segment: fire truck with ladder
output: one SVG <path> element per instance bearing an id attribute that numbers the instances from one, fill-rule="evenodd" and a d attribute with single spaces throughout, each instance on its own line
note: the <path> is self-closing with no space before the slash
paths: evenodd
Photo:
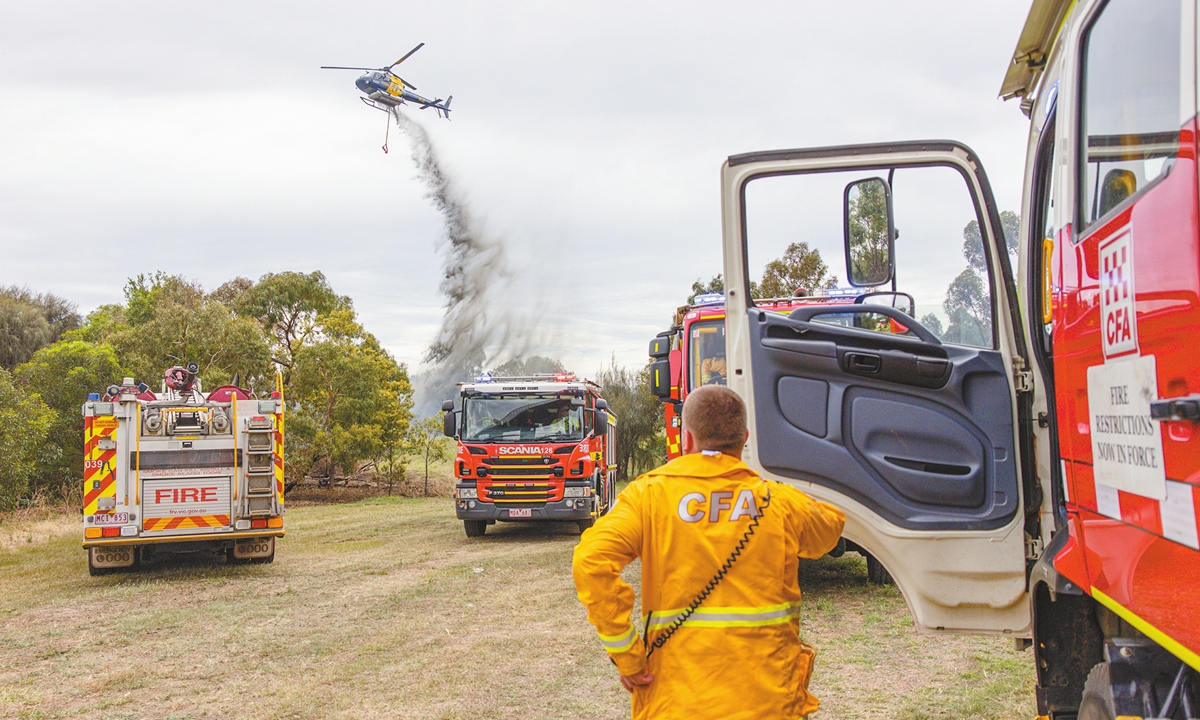
<path id="1" fill-rule="evenodd" d="M 728 385 L 747 401 L 751 434 L 744 457 L 763 476 L 791 483 L 846 510 L 845 536 L 877 557 L 895 579 L 920 631 L 1004 635 L 1035 654 L 1039 714 L 1047 719 L 1200 718 L 1200 427 L 1200 355 L 1191 345 L 1200 335 L 1200 195 L 1197 174 L 1197 0 L 1035 0 L 1003 82 L 1001 96 L 1016 99 L 1030 121 L 1016 258 L 1010 259 L 1001 218 L 979 157 L 961 142 L 938 140 L 756 152 L 729 157 L 721 169 Z M 754 248 L 805 201 L 804 227 L 816 229 L 822 207 L 835 217 L 822 227 L 842 229 L 848 277 L 859 288 L 887 285 L 902 267 L 915 280 L 955 253 L 924 254 L 935 237 L 920 230 L 936 223 L 954 193 L 980 234 L 980 251 L 966 303 L 952 307 L 953 341 L 929 315 L 902 318 L 906 333 L 869 333 L 823 321 L 830 311 L 896 315 L 887 307 L 800 307 L 784 315 L 759 306 L 748 293 Z M 824 206 L 806 188 L 838 182 Z M 763 216 L 778 196 L 792 199 L 777 216 Z M 896 240 L 895 217 L 905 216 L 906 239 Z"/>
<path id="2" fill-rule="evenodd" d="M 456 475 L 456 513 L 468 537 L 484 536 L 487 526 L 498 521 L 575 521 L 582 533 L 611 508 L 616 498 L 615 458 L 616 420 L 596 383 L 565 373 L 495 378 L 487 374 L 458 385 L 458 399 L 444 402 L 444 435 L 457 438 Z"/>
<path id="3" fill-rule="evenodd" d="M 158 552 L 204 552 L 224 554 L 231 563 L 268 563 L 274 560 L 276 538 L 284 536 L 283 456 L 284 412 L 281 375 L 276 375 L 274 392 L 265 400 L 236 385 L 225 385 L 203 394 L 196 363 L 166 370 L 159 394 L 129 378 L 101 393 L 92 393 L 83 407 L 85 431 L 83 537 L 91 574 L 97 575 L 136 567 Z"/>

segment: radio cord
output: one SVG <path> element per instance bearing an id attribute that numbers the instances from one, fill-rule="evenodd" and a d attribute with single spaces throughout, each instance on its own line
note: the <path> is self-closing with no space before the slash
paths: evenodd
<path id="1" fill-rule="evenodd" d="M 687 608 L 660 634 L 649 644 L 646 657 L 647 662 L 656 649 L 661 648 L 695 612 L 724 578 L 741 555 L 749 540 L 753 535 L 771 501 L 771 494 L 769 487 L 760 512 L 754 517 L 744 534 L 729 557 Z M 647 614 L 644 626 L 643 637 L 648 639 L 649 627 L 653 612 Z"/>

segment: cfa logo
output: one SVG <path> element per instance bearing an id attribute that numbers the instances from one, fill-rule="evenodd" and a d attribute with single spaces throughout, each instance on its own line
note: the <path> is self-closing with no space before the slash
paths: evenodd
<path id="1" fill-rule="evenodd" d="M 500 446 L 497 451 L 499 455 L 531 455 L 550 454 L 554 448 L 549 447 L 533 446 Z"/>
<path id="2" fill-rule="evenodd" d="M 678 504 L 678 516 L 686 522 L 693 523 L 701 521 L 705 516 L 705 505 L 708 509 L 708 522 L 719 522 L 721 511 L 730 511 L 726 520 L 732 522 L 745 517 L 756 518 L 760 515 L 755 494 L 747 488 L 737 492 L 737 499 L 733 501 L 734 493 L 730 491 L 716 491 L 707 496 L 699 492 L 691 492 L 684 495 Z"/>
<path id="3" fill-rule="evenodd" d="M 1100 299 L 1102 344 L 1105 357 L 1120 355 L 1137 350 L 1136 297 L 1134 286 L 1132 228 L 1128 226 L 1103 243 L 1099 249 L 1100 275 Z"/>
<path id="4" fill-rule="evenodd" d="M 165 498 L 170 497 L 169 502 L 175 503 L 188 502 L 214 502 L 218 500 L 216 487 L 206 487 L 202 488 L 190 488 L 156 489 L 155 494 L 155 504 L 163 503 Z"/>

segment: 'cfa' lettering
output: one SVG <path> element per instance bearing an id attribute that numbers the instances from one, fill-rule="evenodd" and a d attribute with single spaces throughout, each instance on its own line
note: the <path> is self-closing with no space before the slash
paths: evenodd
<path id="1" fill-rule="evenodd" d="M 680 498 L 677 512 L 681 520 L 690 523 L 696 523 L 708 516 L 708 521 L 714 523 L 722 520 L 734 522 L 744 517 L 757 518 L 760 514 L 757 505 L 757 498 L 751 490 L 743 489 L 738 492 L 735 501 L 733 491 L 716 491 L 708 495 L 698 492 L 687 493 Z M 721 518 L 724 511 L 728 511 L 725 518 Z"/>

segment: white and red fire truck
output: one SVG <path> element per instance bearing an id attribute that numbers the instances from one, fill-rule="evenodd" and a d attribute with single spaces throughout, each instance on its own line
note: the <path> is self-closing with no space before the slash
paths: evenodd
<path id="1" fill-rule="evenodd" d="M 723 231 L 728 384 L 747 401 L 752 426 L 745 459 L 766 477 L 789 482 L 846 510 L 845 536 L 877 557 L 895 579 L 921 631 L 1007 635 L 1036 654 L 1038 711 L 1044 718 L 1200 718 L 1200 427 L 1200 356 L 1191 345 L 1200 335 L 1200 197 L 1197 174 L 1197 0 L 1035 0 L 1004 82 L 1002 96 L 1017 97 L 1031 124 L 1015 267 L 983 165 L 966 145 L 943 140 L 746 153 L 730 157 L 723 167 Z M 867 289 L 901 282 L 928 310 L 901 318 L 884 306 L 801 307 L 785 315 L 760 308 L 749 295 L 750 274 L 797 233 L 818 245 L 822 236 L 843 246 L 850 283 Z M 881 333 L 825 322 L 831 312 L 874 314 L 903 322 L 905 332 Z"/>
<path id="2" fill-rule="evenodd" d="M 616 497 L 615 456 L 616 420 L 596 383 L 563 373 L 513 377 L 479 376 L 472 382 L 458 384 L 458 400 L 445 401 L 445 435 L 457 438 L 456 475 L 456 513 L 469 537 L 483 536 L 488 525 L 501 521 L 575 521 L 582 533 L 610 509 Z"/>
<path id="3" fill-rule="evenodd" d="M 266 399 L 258 399 L 249 391 L 229 384 L 203 394 L 196 364 L 168 369 L 159 394 L 129 378 L 101 393 L 93 393 L 83 407 L 85 427 L 83 541 L 92 575 L 135 567 L 156 552 L 223 552 L 230 562 L 270 563 L 274 560 L 276 538 L 284 535 L 283 459 L 284 413 L 281 379 L 277 374 L 275 391 Z"/>

